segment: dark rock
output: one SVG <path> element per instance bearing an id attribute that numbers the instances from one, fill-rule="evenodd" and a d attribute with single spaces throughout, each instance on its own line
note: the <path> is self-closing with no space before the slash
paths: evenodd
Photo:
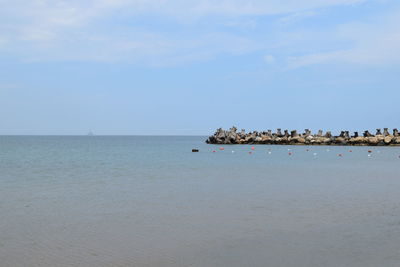
<path id="1" fill-rule="evenodd" d="M 350 138 L 349 133 L 349 131 L 341 131 L 340 135 L 338 136 L 344 138 L 345 139 L 349 139 Z"/>
<path id="2" fill-rule="evenodd" d="M 384 133 L 383 134 L 385 137 L 390 135 L 388 131 L 388 128 L 384 128 Z"/>
<path id="3" fill-rule="evenodd" d="M 371 137 L 372 136 L 369 132 L 368 130 L 364 132 L 364 137 Z"/>
<path id="4" fill-rule="evenodd" d="M 284 130 L 284 135 L 285 137 L 289 137 L 289 135 L 288 130 Z"/>
<path id="5" fill-rule="evenodd" d="M 326 138 L 331 138 L 332 136 L 331 131 L 327 131 L 325 135 Z"/>

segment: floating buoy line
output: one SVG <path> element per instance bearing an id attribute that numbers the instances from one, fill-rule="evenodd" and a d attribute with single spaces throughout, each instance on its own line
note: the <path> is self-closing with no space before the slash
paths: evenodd
<path id="1" fill-rule="evenodd" d="M 253 145 L 248 152 L 249 155 L 252 155 L 255 150 L 255 148 Z M 368 155 L 367 153 L 368 158 L 372 158 L 372 156 L 373 150 L 367 150 Z M 294 155 L 291 148 L 289 148 L 287 149 L 288 153 L 288 156 L 290 156 Z M 270 155 L 272 154 L 272 150 L 270 147 L 267 151 L 268 155 Z M 192 149 L 192 152 L 196 153 L 200 151 L 199 149 Z M 343 157 L 344 155 L 343 153 L 339 153 L 338 152 L 337 157 Z M 219 149 L 221 152 L 225 150 L 225 148 L 223 147 L 219 147 Z M 315 152 L 313 154 L 314 158 L 315 157 L 319 154 Z M 215 150 L 212 150 L 212 153 L 217 153 L 217 150 L 213 149 Z M 353 150 L 349 150 L 346 152 L 350 153 L 353 153 Z M 233 154 L 237 153 L 233 150 L 230 152 Z M 305 151 L 308 152 L 311 150 L 307 148 Z M 330 149 L 326 149 L 326 152 L 330 152 Z M 382 152 L 380 151 L 375 151 L 379 154 Z M 400 159 L 400 155 L 396 156 Z"/>

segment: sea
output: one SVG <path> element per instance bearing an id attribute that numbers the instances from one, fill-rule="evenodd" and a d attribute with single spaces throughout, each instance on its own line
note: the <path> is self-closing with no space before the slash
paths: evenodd
<path id="1" fill-rule="evenodd" d="M 314 266 L 335 267 L 353 267 L 400 266 L 400 147 L 347 147 L 333 146 L 207 145 L 205 136 L 0 136 L 0 267 L 51 266 L 137 266 L 162 267 L 177 266 L 216 267 L 257 266 L 310 267 Z M 194 154 L 191 149 L 200 149 Z"/>

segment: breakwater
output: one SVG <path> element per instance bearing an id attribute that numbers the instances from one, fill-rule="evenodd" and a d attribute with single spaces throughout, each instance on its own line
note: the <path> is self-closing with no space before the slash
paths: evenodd
<path id="1" fill-rule="evenodd" d="M 246 133 L 246 132 L 243 128 L 239 133 L 236 127 L 233 127 L 228 130 L 224 130 L 221 128 L 217 129 L 215 133 L 206 140 L 206 143 L 211 144 L 258 144 L 291 145 L 318 145 L 367 146 L 400 146 L 400 138 L 399 131 L 395 128 L 390 133 L 388 128 L 381 129 L 377 129 L 375 134 L 371 134 L 369 131 L 365 131 L 361 134 L 355 131 L 352 135 L 347 131 L 341 131 L 340 135 L 336 136 L 332 135 L 331 131 L 324 132 L 321 130 L 314 134 L 307 128 L 303 133 L 299 133 L 295 130 L 291 131 L 279 129 L 274 133 L 270 130 L 261 132 L 255 131 Z"/>

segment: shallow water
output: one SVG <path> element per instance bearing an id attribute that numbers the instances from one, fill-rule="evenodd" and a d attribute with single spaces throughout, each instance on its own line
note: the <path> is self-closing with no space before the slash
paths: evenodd
<path id="1" fill-rule="evenodd" d="M 400 266 L 400 147 L 325 147 L 257 146 L 251 155 L 251 146 L 225 146 L 223 152 L 216 146 L 204 144 L 205 137 L 13 137 L 1 136 L 0 144 L 0 266 L 228 266 Z M 191 148 L 199 148 L 201 153 L 192 153 Z M 369 157 L 368 149 L 374 150 Z"/>

